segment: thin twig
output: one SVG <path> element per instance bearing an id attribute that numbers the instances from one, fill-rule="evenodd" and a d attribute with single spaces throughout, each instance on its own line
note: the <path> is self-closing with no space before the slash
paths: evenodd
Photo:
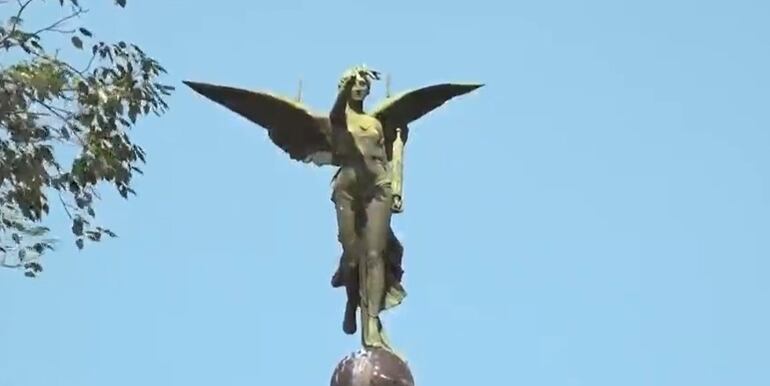
<path id="1" fill-rule="evenodd" d="M 70 220 L 73 220 L 73 217 L 71 213 L 68 208 L 68 204 L 65 201 L 60 191 L 58 192 L 58 196 L 63 207 L 66 213 Z"/>
<path id="2" fill-rule="evenodd" d="M 17 21 L 21 18 L 21 15 L 26 8 L 33 0 L 28 0 L 22 4 L 21 0 L 17 0 L 18 6 L 19 4 L 19 9 L 14 19 Z M 7 35 L 0 40 L 0 45 L 4 45 L 16 31 L 19 23 L 13 23 L 11 30 Z"/>
<path id="3" fill-rule="evenodd" d="M 21 262 L 16 264 L 10 264 L 6 263 L 6 259 L 7 255 L 5 253 L 2 258 L 0 260 L 0 266 L 7 268 L 18 268 L 22 267 L 22 263 Z"/>
<path id="4" fill-rule="evenodd" d="M 85 69 L 81 71 L 83 72 L 81 73 L 85 73 L 90 70 L 91 67 L 97 55 L 96 53 L 93 53 Z"/>
<path id="5" fill-rule="evenodd" d="M 10 264 L 6 262 L 7 257 L 9 253 L 4 253 L 0 261 L 0 266 L 7 268 L 20 268 L 25 266 L 28 264 L 40 261 L 40 256 L 36 256 L 31 258 L 23 259 L 19 259 L 19 262 L 15 264 Z"/>
<path id="6" fill-rule="evenodd" d="M 63 121 L 67 122 L 71 120 L 71 117 L 66 117 L 61 114 L 67 114 L 72 115 L 74 114 L 70 111 L 55 106 L 51 106 L 39 99 L 33 98 L 34 101 L 38 103 Z"/>
<path id="7" fill-rule="evenodd" d="M 33 100 L 38 103 L 49 111 L 64 122 L 65 124 L 72 120 L 70 118 L 66 117 L 61 114 L 58 110 L 73 116 L 73 113 L 64 109 L 49 105 L 44 102 L 37 99 Z M 73 131 L 81 146 L 87 146 L 85 140 L 77 133 Z"/>
<path id="8" fill-rule="evenodd" d="M 89 186 L 91 187 L 88 187 L 88 192 L 98 200 L 101 200 L 102 198 L 98 191 L 93 186 Z"/>
<path id="9" fill-rule="evenodd" d="M 40 59 L 49 60 L 54 61 L 56 64 L 64 66 L 76 73 L 84 79 L 88 77 L 82 72 L 71 65 L 65 61 L 59 60 L 56 56 L 52 57 L 45 55 L 43 55 L 33 52 L 32 55 Z M 58 56 L 58 49 L 56 54 Z"/>
<path id="10" fill-rule="evenodd" d="M 76 30 L 75 29 L 65 30 L 55 28 L 52 28 L 47 30 L 47 31 L 56 32 L 64 34 L 71 34 L 76 32 Z"/>
<path id="11" fill-rule="evenodd" d="M 88 10 L 80 8 L 76 8 L 73 13 L 59 20 L 52 24 L 47 27 L 42 28 L 31 34 L 33 35 L 37 35 L 43 32 L 50 31 L 68 33 L 63 31 L 57 30 L 57 28 L 63 23 L 84 13 L 88 12 Z M 71 32 L 75 32 L 74 28 Z"/>

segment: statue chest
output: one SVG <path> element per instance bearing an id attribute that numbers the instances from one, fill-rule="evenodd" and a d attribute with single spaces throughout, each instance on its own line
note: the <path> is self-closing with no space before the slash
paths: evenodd
<path id="1" fill-rule="evenodd" d="M 361 143 L 381 145 L 384 143 L 384 138 L 381 124 L 374 118 L 366 116 L 356 116 L 348 119 L 347 124 L 347 130 L 356 143 Z"/>
<path id="2" fill-rule="evenodd" d="M 384 152 L 384 137 L 382 127 L 378 120 L 367 116 L 349 116 L 346 122 L 347 130 L 339 132 L 341 135 L 336 138 L 336 142 L 337 148 L 340 154 L 349 155 L 360 154 L 366 156 L 381 157 Z"/>

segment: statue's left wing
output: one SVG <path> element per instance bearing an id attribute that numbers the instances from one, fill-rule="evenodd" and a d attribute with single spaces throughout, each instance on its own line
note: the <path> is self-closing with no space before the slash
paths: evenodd
<path id="1" fill-rule="evenodd" d="M 391 147 L 396 135 L 396 129 L 402 129 L 402 140 L 406 142 L 408 124 L 424 116 L 433 110 L 455 97 L 466 94 L 483 86 L 483 84 L 442 83 L 411 90 L 386 99 L 375 108 L 370 114 L 379 120 L 383 127 L 388 151 Z"/>
<path id="2" fill-rule="evenodd" d="M 267 92 L 247 90 L 233 87 L 188 81 L 183 82 L 200 94 L 238 114 L 266 129 L 272 142 L 289 155 L 291 159 L 307 163 L 312 162 L 318 165 L 325 165 L 334 164 L 331 143 L 331 128 L 328 116 L 313 113 L 302 104 Z"/>

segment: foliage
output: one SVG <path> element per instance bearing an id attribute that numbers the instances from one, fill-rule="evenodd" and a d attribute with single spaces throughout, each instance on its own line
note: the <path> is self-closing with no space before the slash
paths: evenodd
<path id="1" fill-rule="evenodd" d="M 135 193 L 131 186 L 132 179 L 145 161 L 145 154 L 141 147 L 132 142 L 129 131 L 141 117 L 151 114 L 161 116 L 169 108 L 164 99 L 174 88 L 157 80 L 166 70 L 136 45 L 124 42 L 110 43 L 95 40 L 93 33 L 78 23 L 87 12 L 77 0 L 58 0 L 58 4 L 43 0 L 0 0 L 0 12 L 12 15 L 0 27 L 0 162 L 0 265 L 24 269 L 26 276 L 34 276 L 43 269 L 39 261 L 45 251 L 54 249 L 54 241 L 48 235 L 50 230 L 44 224 L 52 205 L 63 210 L 71 221 L 71 229 L 76 246 L 82 249 L 87 241 L 97 242 L 106 237 L 115 237 L 115 233 L 96 224 L 94 207 L 99 197 L 98 184 L 111 184 L 124 199 Z M 32 7 L 59 7 L 64 16 L 52 23 L 36 28 L 29 28 L 33 23 L 25 18 Z M 125 7 L 125 0 L 115 0 L 118 6 Z M 62 59 L 61 52 L 67 52 L 69 60 Z M 13 57 L 13 63 L 3 63 Z"/>

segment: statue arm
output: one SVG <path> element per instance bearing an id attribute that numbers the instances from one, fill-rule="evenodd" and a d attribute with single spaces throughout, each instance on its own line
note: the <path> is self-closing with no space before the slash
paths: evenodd
<path id="1" fill-rule="evenodd" d="M 350 96 L 351 91 L 356 77 L 350 77 L 345 82 L 342 88 L 339 92 L 330 113 L 330 119 L 332 130 L 337 130 L 346 127 L 346 114 L 347 102 Z"/>
<path id="2" fill-rule="evenodd" d="M 390 163 L 390 167 L 392 175 L 392 179 L 391 183 L 393 195 L 393 204 L 392 209 L 394 213 L 399 213 L 403 212 L 403 161 L 404 147 L 405 143 L 402 137 L 402 129 L 398 128 L 396 130 L 396 136 L 392 145 L 392 157 Z"/>

